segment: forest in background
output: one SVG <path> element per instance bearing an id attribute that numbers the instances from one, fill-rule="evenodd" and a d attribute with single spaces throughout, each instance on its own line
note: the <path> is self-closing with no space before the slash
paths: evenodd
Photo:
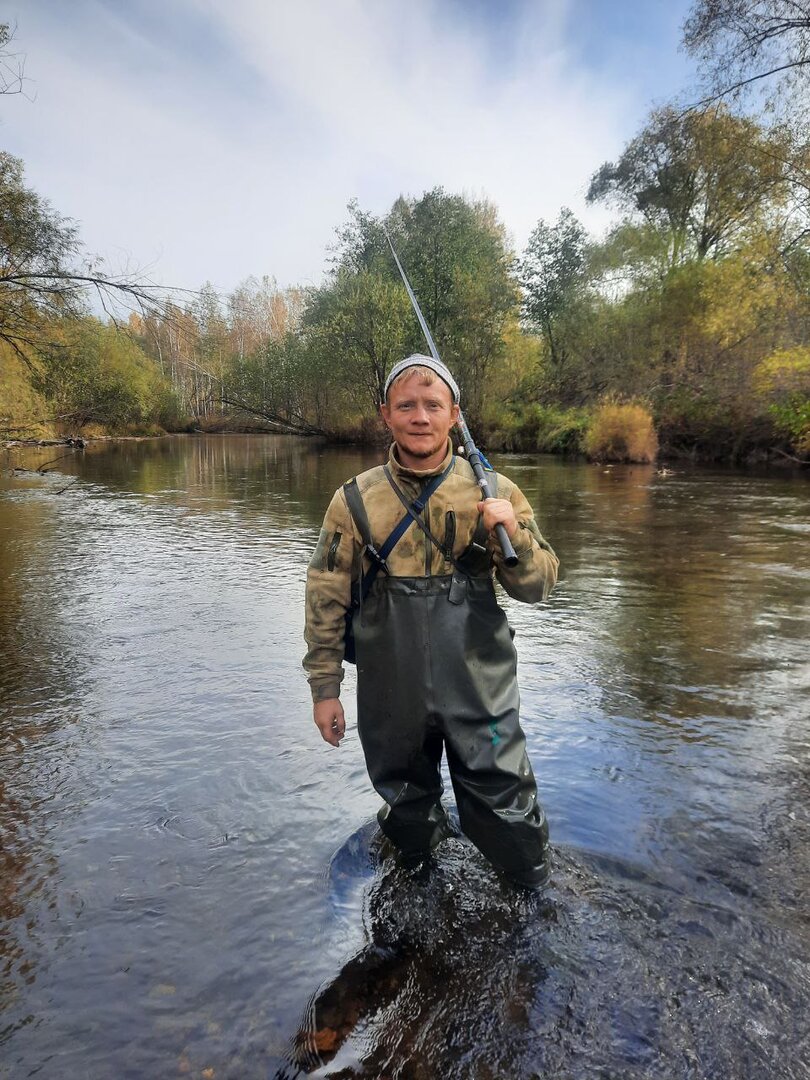
<path id="1" fill-rule="evenodd" d="M 810 459 L 810 148 L 806 108 L 810 62 L 810 5 L 780 0 L 700 0 L 684 27 L 684 42 L 703 63 L 707 96 L 693 107 L 666 106 L 654 110 L 615 162 L 595 163 L 587 200 L 612 208 L 614 222 L 604 237 L 592 237 L 565 206 L 554 221 L 539 221 L 524 251 L 514 252 L 496 206 L 437 188 L 418 197 L 400 197 L 381 220 L 353 203 L 330 251 L 328 271 L 320 287 L 279 289 L 272 277 L 247 280 L 225 297 L 207 283 L 197 292 L 161 292 L 141 283 L 107 278 L 83 254 L 77 230 L 26 184 L 22 161 L 0 151 L 0 434 L 7 439 L 54 434 L 155 433 L 160 431 L 269 429 L 371 442 L 382 436 L 377 412 L 387 369 L 405 354 L 426 349 L 383 232 L 392 237 L 440 350 L 462 387 L 465 414 L 488 449 L 582 453 L 606 460 L 651 460 L 656 452 L 699 460 Z M 8 28 L 0 28 L 0 49 L 9 42 Z"/>

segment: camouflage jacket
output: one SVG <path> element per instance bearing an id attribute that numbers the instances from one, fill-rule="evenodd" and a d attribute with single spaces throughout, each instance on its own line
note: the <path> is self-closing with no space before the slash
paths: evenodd
<path id="1" fill-rule="evenodd" d="M 350 513 L 342 486 L 335 492 L 326 513 L 320 535 L 307 572 L 305 637 L 308 647 L 304 662 L 314 702 L 338 697 L 343 674 L 345 615 L 350 606 L 351 583 L 371 566 L 368 557 L 362 555 L 363 543 Z M 495 576 L 510 596 L 528 603 L 544 600 L 557 580 L 558 559 L 538 529 L 531 506 L 516 484 L 498 473 L 497 495 L 512 502 L 519 527 L 513 543 L 519 562 L 514 568 L 505 567 L 497 541 L 487 540 Z M 457 455 L 453 469 L 427 503 L 423 517 L 436 538 L 450 547 L 455 559 L 469 546 L 479 518 L 477 507 L 481 495 L 470 464 Z M 380 547 L 403 516 L 404 509 L 385 476 L 381 465 L 356 477 L 376 547 Z M 414 523 L 400 540 L 386 561 L 391 575 L 406 577 L 452 574 L 453 566 Z M 388 466 L 399 487 L 410 499 L 415 499 L 428 479 L 447 468 L 453 455 L 451 445 L 441 467 L 427 472 L 418 472 L 399 465 L 394 444 L 389 454 Z"/>

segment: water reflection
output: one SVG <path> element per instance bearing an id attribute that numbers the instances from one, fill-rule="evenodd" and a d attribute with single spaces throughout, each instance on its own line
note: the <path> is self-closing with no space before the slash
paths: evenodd
<path id="1" fill-rule="evenodd" d="M 0 1039 L 13 1076 L 206 1075 L 241 1078 L 306 1069 L 330 1076 L 663 1076 L 798 1076 L 808 998 L 806 898 L 809 872 L 810 490 L 799 481 L 680 469 L 665 478 L 649 467 L 601 468 L 514 455 L 500 463 L 527 493 L 562 560 L 563 577 L 551 603 L 535 609 L 503 600 L 516 631 L 525 728 L 558 854 L 553 886 L 537 907 L 515 898 L 461 841 L 447 842 L 426 882 L 409 880 L 373 855 L 368 831 L 345 843 L 376 811 L 354 727 L 348 677 L 349 734 L 338 752 L 325 748 L 314 731 L 300 662 L 304 570 L 328 499 L 340 483 L 381 456 L 280 437 L 192 437 L 98 445 L 57 462 L 59 473 L 6 475 L 0 482 L 0 808 L 3 880 L 0 892 Z"/>
<path id="2" fill-rule="evenodd" d="M 81 482 L 99 484 L 109 491 L 127 495 L 134 494 L 199 511 L 219 510 L 268 512 L 276 524 L 283 526 L 304 522 L 318 527 L 322 518 L 324 492 L 334 490 L 349 476 L 379 462 L 380 454 L 372 450 L 347 450 L 338 454 L 325 448 L 319 440 L 276 436 L 243 435 L 200 438 L 177 437 L 162 439 L 89 444 L 83 455 L 66 458 L 61 464 L 62 472 L 83 477 Z"/>

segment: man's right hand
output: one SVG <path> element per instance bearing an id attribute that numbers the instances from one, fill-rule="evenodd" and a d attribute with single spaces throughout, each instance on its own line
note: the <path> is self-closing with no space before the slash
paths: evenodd
<path id="1" fill-rule="evenodd" d="M 335 698 L 316 702 L 313 707 L 313 714 L 314 720 L 324 740 L 331 745 L 337 747 L 345 734 L 345 720 L 344 711 L 339 699 Z"/>

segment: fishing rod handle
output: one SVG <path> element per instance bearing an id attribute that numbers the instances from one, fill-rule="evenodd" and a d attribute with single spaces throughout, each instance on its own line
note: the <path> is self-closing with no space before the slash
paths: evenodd
<path id="1" fill-rule="evenodd" d="M 518 558 L 505 527 L 502 523 L 498 523 L 495 528 L 496 535 L 502 551 L 505 565 L 509 567 L 515 567 L 518 563 Z"/>
<path id="2" fill-rule="evenodd" d="M 501 522 L 495 525 L 495 533 L 503 554 L 505 566 L 514 567 L 518 562 L 518 558 L 505 527 Z M 489 485 L 483 473 L 479 480 L 479 486 L 484 500 L 493 498 Z"/>

